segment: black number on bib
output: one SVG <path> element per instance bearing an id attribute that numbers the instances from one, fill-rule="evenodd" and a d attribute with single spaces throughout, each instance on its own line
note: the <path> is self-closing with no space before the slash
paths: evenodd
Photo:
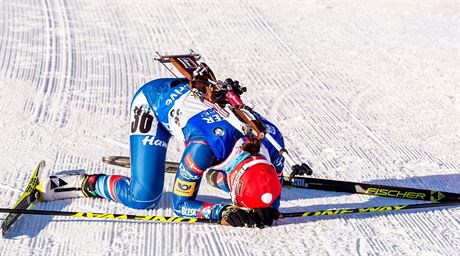
<path id="1" fill-rule="evenodd" d="M 131 133 L 135 133 L 138 129 L 142 133 L 147 133 L 151 130 L 154 117 L 149 113 L 143 112 L 142 112 L 140 108 L 136 107 L 134 110 L 134 120 L 131 124 Z"/>
<path id="2" fill-rule="evenodd" d="M 140 121 L 140 125 L 139 129 L 141 133 L 148 133 L 151 129 L 153 120 L 153 116 L 148 113 L 143 113 L 143 114 Z"/>

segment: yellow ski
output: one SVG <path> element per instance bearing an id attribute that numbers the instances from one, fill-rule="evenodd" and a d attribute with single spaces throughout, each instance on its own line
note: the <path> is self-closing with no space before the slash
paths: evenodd
<path id="1" fill-rule="evenodd" d="M 21 209 L 19 210 L 29 209 L 33 203 L 37 200 L 39 196 L 39 192 L 35 189 L 39 182 L 39 173 L 41 169 L 45 167 L 45 161 L 41 160 L 35 170 L 25 190 L 19 200 L 15 204 L 11 209 Z M 1 227 L 2 231 L 2 235 L 5 236 L 7 232 L 11 227 L 18 219 L 21 215 L 21 213 L 9 213 L 2 223 Z"/>

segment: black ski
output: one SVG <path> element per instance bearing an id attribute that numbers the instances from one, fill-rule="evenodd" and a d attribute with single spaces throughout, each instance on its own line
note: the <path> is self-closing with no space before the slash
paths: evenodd
<path id="1" fill-rule="evenodd" d="M 45 166 L 45 161 L 40 161 L 33 174 L 25 190 L 19 200 L 15 204 L 12 209 L 22 210 L 29 209 L 34 202 L 39 198 L 39 192 L 35 189 L 39 182 L 39 173 L 41 169 Z M 2 231 L 2 235 L 5 236 L 7 232 L 18 219 L 21 215 L 21 213 L 17 213 L 11 212 L 7 216 L 2 223 L 1 227 Z"/>
<path id="2" fill-rule="evenodd" d="M 295 177 L 291 180 L 285 180 L 284 185 L 293 187 L 339 192 L 343 192 L 376 196 L 398 198 L 436 202 L 460 201 L 460 194 L 449 192 L 412 188 L 395 186 L 371 184 L 362 183 L 345 181 L 323 179 L 304 177 Z"/>
<path id="3" fill-rule="evenodd" d="M 460 194 L 456 193 L 423 189 L 405 187 L 373 184 L 334 180 L 294 176 L 290 181 L 286 176 L 283 186 L 328 191 L 370 195 L 376 196 L 398 198 L 436 202 L 460 201 Z M 103 162 L 128 168 L 130 168 L 130 161 L 129 157 L 121 156 L 107 156 L 102 158 Z M 166 164 L 166 172 L 171 173 L 175 173 L 178 168 L 178 163 L 167 161 Z"/>

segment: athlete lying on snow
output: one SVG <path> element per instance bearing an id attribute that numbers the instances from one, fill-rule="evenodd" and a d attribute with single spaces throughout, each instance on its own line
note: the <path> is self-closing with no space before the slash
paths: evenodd
<path id="1" fill-rule="evenodd" d="M 94 175 L 80 174 L 47 177 L 39 186 L 43 200 L 48 201 L 67 198 L 88 197 L 101 197 L 121 203 L 129 207 L 139 209 L 151 209 L 157 205 L 162 195 L 165 172 L 165 159 L 169 140 L 172 135 L 186 144 L 175 179 L 173 191 L 173 207 L 176 214 L 182 217 L 217 219 L 223 224 L 234 226 L 260 227 L 272 225 L 273 221 L 278 219 L 284 159 L 279 154 L 277 150 L 265 139 L 250 138 L 244 136 L 219 115 L 216 111 L 207 107 L 192 94 L 185 79 L 159 79 L 147 83 L 136 92 L 131 104 L 131 129 L 130 140 L 131 162 L 131 177 L 99 174 Z M 211 185 L 230 193 L 233 204 L 211 204 L 196 199 L 205 169 L 207 182 Z M 284 147 L 282 135 L 273 124 L 259 116 L 261 121 L 279 144 Z"/>

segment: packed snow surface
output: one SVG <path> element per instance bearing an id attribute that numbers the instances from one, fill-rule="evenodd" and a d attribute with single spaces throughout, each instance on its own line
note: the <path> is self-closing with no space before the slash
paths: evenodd
<path id="1" fill-rule="evenodd" d="M 110 0 L 67 1 L 63 0 L 0 0 L 0 207 L 10 207 L 19 198 L 36 164 L 42 159 L 47 161 L 46 175 L 66 170 L 85 169 L 88 173 L 129 174 L 129 170 L 103 164 L 100 159 L 105 155 L 128 155 L 129 103 L 134 92 L 145 83 L 156 78 L 171 76 L 167 70 L 154 60 L 155 51 L 172 54 L 188 52 L 191 47 L 200 54 L 221 80 L 231 76 L 249 88 L 243 99 L 254 104 L 257 110 L 270 118 L 284 133 L 288 148 L 293 155 L 312 164 L 315 177 L 460 192 L 460 5 L 458 1 L 279 1 L 273 0 L 245 1 L 191 0 L 186 1 Z M 126 222 L 29 215 L 23 218 L 0 243 L 1 255 L 460 255 L 460 209 L 451 207 L 437 210 L 415 210 L 410 212 L 283 219 L 272 228 L 258 229 L 235 228 L 209 224 L 160 224 L 130 221 Z M 283 212 L 407 203 L 411 201 L 299 189 L 284 188 L 281 207 Z M 171 204 L 172 176 L 167 174 L 162 202 L 154 210 L 138 211 L 101 199 L 66 200 L 37 204 L 34 209 L 105 212 L 158 215 L 173 215 Z M 229 196 L 205 184 L 200 191 L 200 197 L 212 202 L 228 201 Z M 169 145 L 168 160 L 178 161 L 183 147 L 180 143 L 174 142 Z"/>

